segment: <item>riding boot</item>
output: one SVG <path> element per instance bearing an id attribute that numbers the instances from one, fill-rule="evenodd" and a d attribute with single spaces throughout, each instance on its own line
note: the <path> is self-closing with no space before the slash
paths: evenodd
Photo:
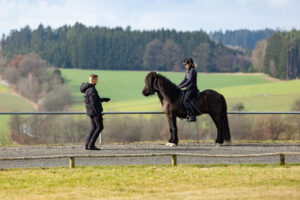
<path id="1" fill-rule="evenodd" d="M 194 111 L 192 107 L 192 105 L 188 104 L 187 109 L 188 112 L 187 113 L 188 115 L 187 122 L 196 122 L 197 121 L 196 117 L 194 113 Z"/>

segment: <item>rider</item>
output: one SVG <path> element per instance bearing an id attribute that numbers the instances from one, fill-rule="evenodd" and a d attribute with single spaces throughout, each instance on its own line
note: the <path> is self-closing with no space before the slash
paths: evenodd
<path id="1" fill-rule="evenodd" d="M 195 65 L 192 58 L 186 58 L 183 63 L 185 66 L 187 70 L 186 75 L 184 79 L 178 86 L 180 88 L 186 88 L 186 91 L 185 96 L 183 102 L 187 110 L 187 116 L 188 114 L 187 121 L 190 122 L 194 122 L 196 121 L 196 117 L 194 111 L 192 103 L 193 98 L 195 98 L 198 93 L 197 82 L 197 72 L 195 68 Z"/>

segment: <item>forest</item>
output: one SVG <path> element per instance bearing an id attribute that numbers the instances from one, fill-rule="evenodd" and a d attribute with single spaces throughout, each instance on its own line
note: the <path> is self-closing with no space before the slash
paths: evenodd
<path id="1" fill-rule="evenodd" d="M 260 72 L 268 74 L 275 78 L 284 79 L 292 79 L 299 78 L 300 74 L 300 31 L 295 30 L 287 31 L 275 31 L 268 29 L 255 31 L 243 30 L 210 33 L 210 36 L 206 33 L 202 31 L 187 31 L 185 32 L 165 29 L 148 31 L 131 30 L 129 26 L 125 29 L 118 27 L 114 28 L 98 27 L 88 27 L 79 23 L 77 23 L 72 26 L 63 26 L 56 29 L 39 25 L 37 29 L 32 30 L 27 26 L 19 30 L 12 30 L 7 36 L 3 35 L 1 42 L 3 50 L 4 56 L 9 60 L 21 54 L 35 53 L 54 67 L 63 68 L 94 69 L 117 70 L 139 70 L 172 71 L 184 71 L 182 60 L 186 57 L 192 57 L 197 65 L 198 72 Z M 248 49 L 235 49 L 233 45 L 239 45 Z M 216 38 L 213 41 L 210 37 Z M 222 42 L 214 41 L 218 40 Z"/>
<path id="2" fill-rule="evenodd" d="M 64 26 L 54 29 L 40 25 L 34 30 L 27 26 L 19 30 L 13 30 L 7 36 L 3 35 L 1 42 L 6 57 L 10 59 L 19 54 L 36 53 L 43 59 L 48 61 L 52 65 L 62 68 L 98 69 L 117 70 L 147 70 L 170 71 L 183 71 L 182 60 L 186 57 L 193 57 L 198 66 L 198 71 L 209 72 L 224 72 L 247 71 L 251 65 L 250 58 L 242 52 L 228 48 L 221 43 L 216 43 L 203 31 L 184 32 L 164 29 L 149 31 L 142 31 L 132 30 L 129 26 L 125 29 L 118 27 L 114 28 L 98 27 L 88 27 L 80 23 L 70 26 Z"/>
<path id="3" fill-rule="evenodd" d="M 299 78 L 300 76 L 300 31 L 293 30 L 288 32 L 286 31 L 279 31 L 266 40 L 263 40 L 257 43 L 256 47 L 252 53 L 252 60 L 253 66 L 255 71 L 266 73 L 274 77 L 287 80 Z"/>
<path id="4" fill-rule="evenodd" d="M 233 47 L 240 47 L 244 49 L 246 49 L 253 50 L 258 42 L 262 40 L 266 39 L 274 34 L 276 31 L 272 29 L 254 30 L 241 29 L 239 30 L 234 30 L 218 31 L 210 32 L 209 35 L 212 39 L 218 42 L 222 42 L 225 45 L 229 45 Z"/>

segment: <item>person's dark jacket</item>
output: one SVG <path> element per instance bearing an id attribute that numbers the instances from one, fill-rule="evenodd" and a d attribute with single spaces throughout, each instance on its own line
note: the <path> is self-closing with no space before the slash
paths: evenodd
<path id="1" fill-rule="evenodd" d="M 110 100 L 109 98 L 100 98 L 100 97 L 94 85 L 90 83 L 82 83 L 80 90 L 82 92 L 84 96 L 84 100 L 87 112 L 87 115 L 92 117 L 95 116 L 101 116 L 102 110 L 103 112 L 102 102 L 106 102 Z"/>
<path id="2" fill-rule="evenodd" d="M 190 68 L 187 72 L 185 77 L 183 81 L 177 86 L 180 88 L 185 88 L 185 86 L 187 90 L 193 89 L 197 89 L 197 72 L 195 68 Z"/>

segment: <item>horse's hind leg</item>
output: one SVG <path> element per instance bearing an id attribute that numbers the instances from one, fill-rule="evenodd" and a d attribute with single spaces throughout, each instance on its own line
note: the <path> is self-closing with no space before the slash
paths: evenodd
<path id="1" fill-rule="evenodd" d="M 217 136 L 216 141 L 215 139 L 216 144 L 222 144 L 224 143 L 224 139 L 222 133 L 221 118 L 215 115 L 210 114 L 210 115 L 214 122 L 216 126 L 217 130 Z"/>

